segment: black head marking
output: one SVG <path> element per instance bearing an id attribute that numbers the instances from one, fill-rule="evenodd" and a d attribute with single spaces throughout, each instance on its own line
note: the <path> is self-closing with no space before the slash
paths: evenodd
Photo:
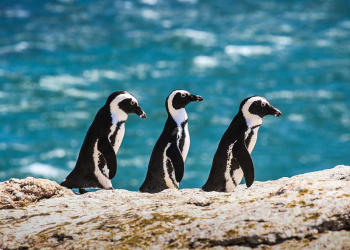
<path id="1" fill-rule="evenodd" d="M 120 109 L 124 111 L 127 115 L 128 114 L 134 113 L 138 115 L 143 119 L 146 119 L 146 115 L 145 113 L 138 104 L 135 100 L 136 99 L 128 98 L 123 100 L 118 104 L 118 105 Z"/>
<path id="2" fill-rule="evenodd" d="M 108 98 L 106 104 L 108 106 L 110 106 L 113 101 L 120 95 L 126 95 L 120 99 L 121 101 L 112 104 L 113 106 L 117 105 L 119 109 L 126 113 L 127 114 L 135 113 L 141 117 L 142 119 L 146 119 L 146 115 L 139 105 L 136 99 L 131 93 L 124 91 L 119 91 L 111 94 Z"/>
<path id="3" fill-rule="evenodd" d="M 126 94 L 128 92 L 124 91 L 116 91 L 118 92 L 113 92 L 107 99 L 106 104 L 110 104 L 116 97 L 122 94 Z M 129 92 L 128 94 L 130 94 Z"/>
<path id="4" fill-rule="evenodd" d="M 248 109 L 248 111 L 250 114 L 259 116 L 261 118 L 265 117 L 267 115 L 273 115 L 279 117 L 283 114 L 280 111 L 274 107 L 264 98 L 257 96 L 251 96 L 242 101 L 241 105 L 240 106 L 240 110 L 242 110 L 245 104 L 252 98 L 256 98 L 250 105 Z"/>
<path id="5" fill-rule="evenodd" d="M 203 99 L 201 96 L 197 95 L 193 95 L 186 91 L 182 90 L 174 90 L 168 97 L 166 100 L 166 108 L 169 113 L 169 109 L 168 104 L 170 105 L 176 110 L 184 108 L 190 103 L 192 102 L 196 102 L 203 101 Z"/>

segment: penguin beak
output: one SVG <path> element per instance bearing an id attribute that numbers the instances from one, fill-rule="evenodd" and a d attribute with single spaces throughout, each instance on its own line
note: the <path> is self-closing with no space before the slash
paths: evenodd
<path id="1" fill-rule="evenodd" d="M 270 106 L 270 113 L 268 114 L 273 115 L 277 117 L 281 117 L 282 115 L 281 111 L 271 105 Z"/>
<path id="2" fill-rule="evenodd" d="M 138 116 L 139 115 L 140 118 L 145 119 L 146 119 L 146 113 L 142 110 L 140 106 L 136 106 L 135 108 L 135 112 Z"/>
<path id="3" fill-rule="evenodd" d="M 203 97 L 198 95 L 190 95 L 189 98 L 190 102 L 198 102 L 203 101 Z"/>

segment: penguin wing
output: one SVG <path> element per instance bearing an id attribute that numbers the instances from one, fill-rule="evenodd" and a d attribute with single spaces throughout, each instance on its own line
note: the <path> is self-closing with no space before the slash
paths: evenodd
<path id="1" fill-rule="evenodd" d="M 166 152 L 166 156 L 169 157 L 173 164 L 175 171 L 175 173 L 176 181 L 179 182 L 182 180 L 184 173 L 184 163 L 181 152 L 180 151 L 178 147 L 176 142 L 174 143 L 172 143 L 168 148 Z"/>
<path id="2" fill-rule="evenodd" d="M 233 154 L 243 171 L 246 184 L 248 188 L 253 184 L 254 180 L 254 164 L 250 154 L 245 144 L 244 138 L 244 134 L 237 142 L 234 146 L 233 149 Z"/>
<path id="3" fill-rule="evenodd" d="M 116 175 L 117 167 L 117 161 L 115 153 L 113 148 L 109 141 L 108 137 L 106 136 L 99 139 L 97 147 L 98 149 L 102 154 L 105 159 L 107 166 L 107 167 L 109 170 L 108 178 L 111 179 Z"/>

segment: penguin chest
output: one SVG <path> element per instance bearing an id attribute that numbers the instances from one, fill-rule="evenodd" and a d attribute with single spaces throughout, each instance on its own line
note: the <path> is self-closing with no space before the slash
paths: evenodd
<path id="1" fill-rule="evenodd" d="M 111 180 L 109 178 L 109 170 L 106 163 L 104 158 L 102 154 L 98 149 L 98 142 L 99 140 L 98 139 L 95 143 L 93 151 L 93 157 L 95 168 L 94 173 L 99 183 L 106 189 L 111 188 L 112 186 Z"/>
<path id="2" fill-rule="evenodd" d="M 114 150 L 114 151 L 116 155 L 118 151 L 123 139 L 125 132 L 125 121 L 121 122 L 118 122 L 114 124 L 110 127 L 109 140 Z"/>
<path id="3" fill-rule="evenodd" d="M 251 154 L 255 146 L 257 139 L 258 131 L 259 127 L 253 127 L 248 129 L 245 134 L 245 143 L 249 153 Z"/>
<path id="4" fill-rule="evenodd" d="M 235 164 L 235 160 L 234 162 L 235 157 L 233 153 L 233 148 L 237 141 L 236 141 L 229 145 L 229 146 L 227 150 L 227 155 L 226 170 L 224 174 L 225 178 L 226 184 L 225 183 L 226 192 L 232 192 L 236 186 L 240 183 L 243 177 L 243 172 L 239 165 Z"/>
<path id="5" fill-rule="evenodd" d="M 176 180 L 175 175 L 175 169 L 171 160 L 169 157 L 167 157 L 166 153 L 171 144 L 169 142 L 165 148 L 163 155 L 163 163 L 164 179 L 167 187 L 171 189 L 179 188 L 179 184 Z"/>
<path id="6" fill-rule="evenodd" d="M 180 136 L 181 134 L 179 141 L 179 148 L 180 150 L 184 161 L 186 160 L 190 146 L 190 138 L 188 128 L 188 126 L 187 121 L 183 126 L 179 127 L 180 129 Z"/>

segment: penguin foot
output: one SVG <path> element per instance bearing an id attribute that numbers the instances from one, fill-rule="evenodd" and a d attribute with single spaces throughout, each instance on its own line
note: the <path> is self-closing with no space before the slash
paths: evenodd
<path id="1" fill-rule="evenodd" d="M 79 188 L 79 194 L 84 194 L 89 192 L 84 189 L 83 188 Z"/>

